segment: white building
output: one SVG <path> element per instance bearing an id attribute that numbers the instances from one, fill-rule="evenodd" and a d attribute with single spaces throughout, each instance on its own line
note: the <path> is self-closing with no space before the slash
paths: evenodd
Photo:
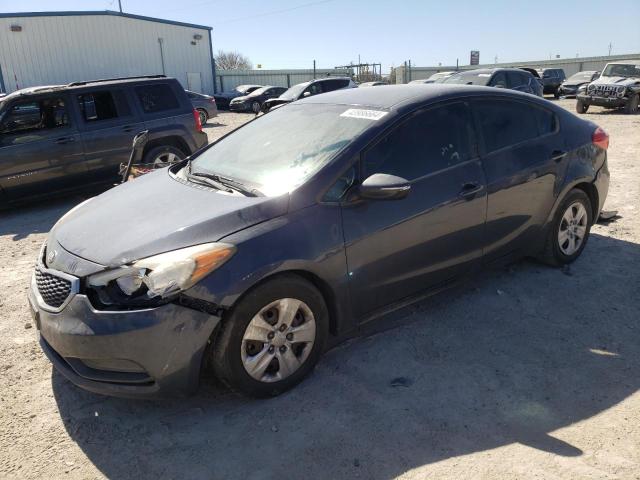
<path id="1" fill-rule="evenodd" d="M 177 78 L 186 89 L 209 94 L 213 94 L 215 77 L 210 27 L 110 11 L 83 12 L 0 13 L 0 92 L 8 93 L 21 88 L 33 86 L 65 84 L 76 81 L 141 75 L 162 74 Z"/>

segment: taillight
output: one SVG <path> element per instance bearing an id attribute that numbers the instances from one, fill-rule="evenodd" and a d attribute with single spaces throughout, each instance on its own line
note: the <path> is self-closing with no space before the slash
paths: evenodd
<path id="1" fill-rule="evenodd" d="M 196 131 L 198 132 L 202 132 L 202 125 L 201 123 L 199 114 L 197 110 L 195 109 L 193 109 L 193 114 L 196 126 Z"/>
<path id="2" fill-rule="evenodd" d="M 609 136 L 604 129 L 598 126 L 594 132 L 593 131 L 592 138 L 592 143 L 597 146 L 605 150 L 608 149 L 609 143 Z"/>

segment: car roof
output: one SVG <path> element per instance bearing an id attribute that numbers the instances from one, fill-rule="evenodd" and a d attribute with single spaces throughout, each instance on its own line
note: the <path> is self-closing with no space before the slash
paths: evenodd
<path id="1" fill-rule="evenodd" d="M 608 64 L 621 65 L 640 65 L 640 60 L 628 60 L 626 61 L 620 61 L 608 62 Z"/>
<path id="2" fill-rule="evenodd" d="M 115 85 L 133 83 L 141 83 L 158 82 L 175 81 L 173 77 L 158 76 L 146 77 L 142 76 L 140 77 L 120 78 L 100 80 L 94 80 L 79 82 L 75 82 L 64 85 L 58 85 L 40 86 L 28 87 L 17 90 L 7 95 L 4 99 L 13 98 L 31 95 L 58 92 L 70 90 L 83 89 L 89 87 Z"/>
<path id="3" fill-rule="evenodd" d="M 342 89 L 299 100 L 294 103 L 301 104 L 311 103 L 318 104 L 331 104 L 361 106 L 379 109 L 395 110 L 411 105 L 418 105 L 437 100 L 482 95 L 500 96 L 527 99 L 531 101 L 538 101 L 537 97 L 524 93 L 506 89 L 496 89 L 491 87 L 449 84 L 407 84 L 405 85 L 390 85 L 383 89 Z"/>

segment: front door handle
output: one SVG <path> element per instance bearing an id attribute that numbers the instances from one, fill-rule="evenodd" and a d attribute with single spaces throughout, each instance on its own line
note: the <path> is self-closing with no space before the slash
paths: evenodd
<path id="1" fill-rule="evenodd" d="M 567 154 L 567 152 L 559 150 L 554 150 L 551 154 L 551 159 L 556 162 L 560 162 Z"/>
<path id="2" fill-rule="evenodd" d="M 470 199 L 478 193 L 483 189 L 483 185 L 479 183 L 473 182 L 469 182 L 464 184 L 459 194 L 460 197 Z"/>
<path id="3" fill-rule="evenodd" d="M 55 140 L 56 145 L 57 144 L 66 144 L 75 142 L 75 137 L 62 137 Z"/>

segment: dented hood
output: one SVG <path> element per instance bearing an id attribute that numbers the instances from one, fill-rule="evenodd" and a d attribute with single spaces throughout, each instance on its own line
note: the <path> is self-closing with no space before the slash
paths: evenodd
<path id="1" fill-rule="evenodd" d="M 114 188 L 90 200 L 71 211 L 56 224 L 49 235 L 49 244 L 56 242 L 63 248 L 73 254 L 108 267 L 114 267 L 156 254 L 198 244 L 217 241 L 230 234 L 286 213 L 288 206 L 288 195 L 277 197 L 247 197 L 240 195 L 227 195 L 205 187 L 180 182 L 163 169 Z"/>
<path id="2" fill-rule="evenodd" d="M 617 85 L 628 86 L 640 83 L 640 78 L 636 77 L 607 76 L 602 76 L 590 83 L 596 85 Z"/>

